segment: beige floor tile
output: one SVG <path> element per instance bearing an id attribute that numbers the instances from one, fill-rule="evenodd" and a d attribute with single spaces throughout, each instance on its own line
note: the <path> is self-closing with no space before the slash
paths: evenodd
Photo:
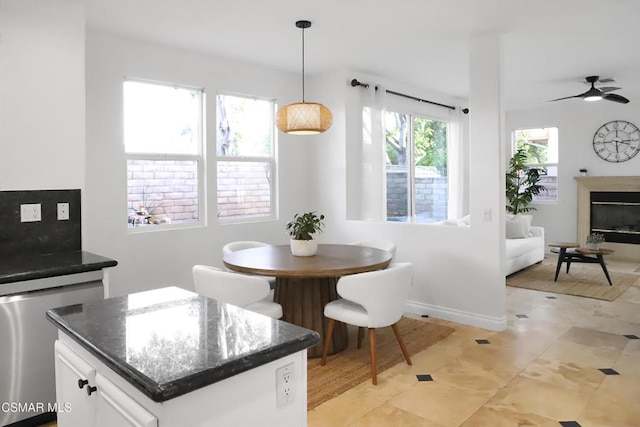
<path id="1" fill-rule="evenodd" d="M 613 376 L 607 376 L 600 387 L 590 400 L 588 405 L 577 419 L 580 424 L 586 427 L 597 426 L 636 427 L 640 425 L 640 379 L 636 376 L 611 375 Z"/>
<path id="2" fill-rule="evenodd" d="M 559 427 L 558 421 L 553 420 L 531 413 L 523 413 L 515 411 L 507 407 L 502 407 L 495 405 L 487 404 L 477 411 L 461 425 L 464 427 L 512 427 L 516 426 L 525 427 Z"/>
<path id="3" fill-rule="evenodd" d="M 609 367 L 615 363 L 623 350 L 616 350 L 608 348 L 601 348 L 579 344 L 568 341 L 557 341 L 544 352 L 540 357 L 549 360 L 556 360 L 567 363 L 573 363 L 579 366 L 596 368 Z"/>
<path id="4" fill-rule="evenodd" d="M 589 398 L 594 392 L 567 389 L 553 384 L 531 379 L 520 375 L 494 396 L 491 400 L 491 404 L 501 406 L 520 413 L 533 413 L 551 419 L 559 421 L 568 420 L 575 420 L 586 405 Z"/>
<path id="5" fill-rule="evenodd" d="M 436 381 L 447 383 L 453 386 L 461 386 L 482 393 L 494 393 L 510 381 L 518 372 L 506 372 L 490 368 L 468 360 L 461 359 L 457 359 L 450 362 L 437 371 L 433 376 Z"/>
<path id="6" fill-rule="evenodd" d="M 571 363 L 567 363 L 556 360 L 547 360 L 539 357 L 522 371 L 521 376 L 551 384 L 572 390 L 595 391 L 599 385 L 603 382 L 605 375 L 596 368 L 584 368 Z"/>
<path id="7" fill-rule="evenodd" d="M 389 405 L 382 405 L 373 410 L 349 425 L 349 427 L 442 427 L 440 424 L 424 419 L 418 416 Z"/>
<path id="8" fill-rule="evenodd" d="M 578 327 L 571 327 L 566 333 L 559 337 L 559 341 L 567 341 L 579 344 L 606 349 L 621 350 L 627 345 L 628 339 L 623 336 L 595 330 Z"/>
<path id="9" fill-rule="evenodd" d="M 362 396 L 356 396 L 345 393 L 320 405 L 308 412 L 308 427 L 345 427 L 384 403 L 374 399 Z"/>
<path id="10" fill-rule="evenodd" d="M 444 426 L 458 426 L 467 418 L 476 411 L 490 398 L 490 394 L 479 393 L 466 389 L 454 387 L 449 384 L 435 382 L 420 382 L 389 401 L 389 404 L 421 417 L 435 422 Z"/>

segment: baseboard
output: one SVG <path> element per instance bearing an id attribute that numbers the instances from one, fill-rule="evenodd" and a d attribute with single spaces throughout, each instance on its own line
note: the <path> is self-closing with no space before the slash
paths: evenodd
<path id="1" fill-rule="evenodd" d="M 427 315 L 436 318 L 472 326 L 495 331 L 501 331 L 506 329 L 507 325 L 506 315 L 499 317 L 486 316 L 480 314 L 462 311 L 445 307 L 441 307 L 414 301 L 407 301 L 405 308 L 406 312 L 422 315 Z"/>

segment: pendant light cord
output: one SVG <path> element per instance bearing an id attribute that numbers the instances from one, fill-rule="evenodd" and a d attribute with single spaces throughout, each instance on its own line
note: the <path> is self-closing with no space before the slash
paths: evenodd
<path id="1" fill-rule="evenodd" d="M 305 47 L 304 32 L 305 28 L 303 26 L 302 31 L 302 101 L 304 104 L 305 100 Z"/>

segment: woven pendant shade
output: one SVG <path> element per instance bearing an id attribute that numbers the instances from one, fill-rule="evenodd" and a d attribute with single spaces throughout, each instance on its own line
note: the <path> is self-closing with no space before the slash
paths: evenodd
<path id="1" fill-rule="evenodd" d="M 331 127 L 333 119 L 331 111 L 322 104 L 310 102 L 303 102 L 301 103 L 295 103 L 285 106 L 278 111 L 276 123 L 277 128 L 283 132 L 290 134 L 303 135 L 311 135 L 321 133 L 325 131 Z"/>

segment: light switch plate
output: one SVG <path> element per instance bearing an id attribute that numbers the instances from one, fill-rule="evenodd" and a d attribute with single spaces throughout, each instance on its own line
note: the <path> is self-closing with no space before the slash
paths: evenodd
<path id="1" fill-rule="evenodd" d="M 21 212 L 21 222 L 34 222 L 41 221 L 41 204 L 20 204 Z"/>

